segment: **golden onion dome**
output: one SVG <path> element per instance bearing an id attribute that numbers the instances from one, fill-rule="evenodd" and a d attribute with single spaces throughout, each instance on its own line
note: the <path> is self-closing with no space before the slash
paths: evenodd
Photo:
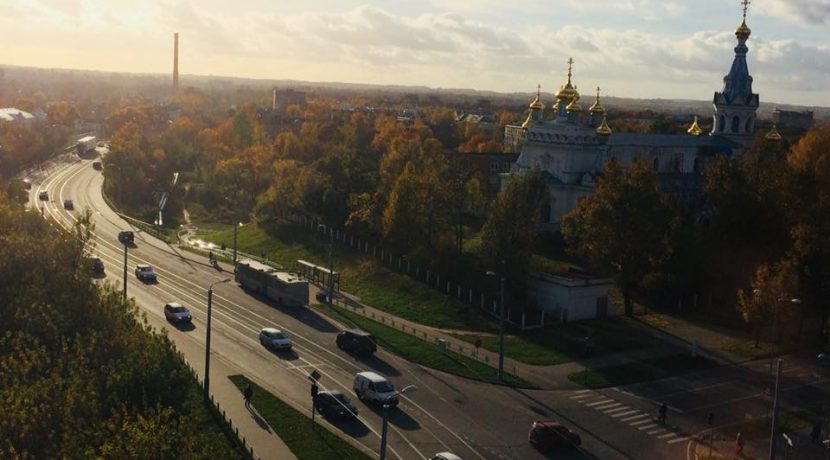
<path id="1" fill-rule="evenodd" d="M 609 136 L 613 133 L 612 132 L 611 128 L 608 126 L 607 121 L 607 116 L 603 114 L 603 118 L 602 121 L 600 125 L 596 130 L 596 134 L 600 136 Z"/>
<path id="2" fill-rule="evenodd" d="M 766 140 L 778 141 L 782 140 L 782 138 L 781 134 L 777 131 L 777 127 L 775 123 L 774 123 L 772 128 L 765 136 Z"/>
<path id="3" fill-rule="evenodd" d="M 566 106 L 566 110 L 570 113 L 571 112 L 579 112 L 582 110 L 581 106 L 578 102 L 579 98 L 579 94 L 577 92 L 574 97 L 570 103 Z"/>
<path id="4" fill-rule="evenodd" d="M 573 86 L 571 81 L 572 73 L 572 66 L 574 62 L 572 58 L 569 58 L 568 63 L 568 67 L 567 82 L 561 86 L 555 95 L 557 101 L 560 101 L 569 103 L 573 101 L 575 97 L 578 98 L 578 93 L 576 90 L 575 86 Z"/>
<path id="5" fill-rule="evenodd" d="M 687 133 L 692 134 L 690 135 L 698 136 L 702 134 L 702 130 L 699 125 L 698 122 L 698 116 L 696 115 L 695 114 L 693 123 L 691 126 L 687 131 Z"/>
<path id="6" fill-rule="evenodd" d="M 745 18 L 737 29 L 736 28 L 735 34 L 737 38 L 742 39 L 748 39 L 751 33 L 751 30 L 746 24 Z"/>
<path id="7" fill-rule="evenodd" d="M 605 115 L 606 111 L 600 102 L 600 87 L 597 87 L 597 94 L 595 103 L 589 108 L 589 112 L 593 115 Z"/>
<path id="8" fill-rule="evenodd" d="M 540 90 L 541 86 L 537 84 L 537 93 L 535 99 L 531 102 L 529 106 L 531 110 L 544 110 L 544 105 L 541 101 L 540 94 Z"/>

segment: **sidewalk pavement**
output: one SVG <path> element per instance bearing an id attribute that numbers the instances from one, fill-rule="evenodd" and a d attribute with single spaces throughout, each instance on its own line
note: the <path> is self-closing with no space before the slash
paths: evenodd
<path id="1" fill-rule="evenodd" d="M 214 359 L 211 363 L 211 394 L 219 407 L 220 413 L 224 413 L 232 422 L 235 429 L 238 429 L 240 439 L 244 439 L 249 449 L 253 449 L 254 458 L 264 460 L 296 460 L 296 457 L 287 446 L 259 415 L 254 407 L 249 408 L 245 406 L 243 394 L 228 377 L 240 373 L 235 372 L 219 359 Z"/>

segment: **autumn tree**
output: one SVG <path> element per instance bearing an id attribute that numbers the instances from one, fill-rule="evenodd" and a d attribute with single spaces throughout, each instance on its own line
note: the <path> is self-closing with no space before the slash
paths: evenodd
<path id="1" fill-rule="evenodd" d="M 827 324 L 830 319 L 830 305 L 827 301 L 830 296 L 830 156 L 830 125 L 808 132 L 791 150 L 786 159 L 789 170 L 787 185 L 792 223 L 791 234 L 794 241 L 793 251 L 799 262 L 804 279 L 804 297 L 809 297 L 815 305 L 820 306 L 820 332 L 826 334 Z"/>
<path id="2" fill-rule="evenodd" d="M 482 238 L 481 253 L 487 265 L 503 272 L 512 283 L 521 283 L 528 272 L 531 254 L 539 223 L 540 211 L 545 195 L 545 187 L 538 168 L 524 173 L 513 176 L 502 191 L 490 206 L 488 217 L 482 229 Z"/>
<path id="3" fill-rule="evenodd" d="M 737 310 L 743 320 L 752 328 L 756 349 L 758 346 L 761 327 L 772 325 L 775 329 L 775 340 L 779 342 L 784 329 L 784 325 L 794 320 L 803 310 L 800 302 L 794 302 L 792 296 L 794 292 L 798 292 L 798 276 L 796 272 L 796 266 L 793 260 L 786 259 L 773 266 L 763 264 L 757 268 L 752 283 L 752 289 L 749 293 L 740 288 L 737 293 Z"/>
<path id="4" fill-rule="evenodd" d="M 618 283 L 623 295 L 626 315 L 633 314 L 633 295 L 646 274 L 660 266 L 670 253 L 670 242 L 678 220 L 675 210 L 667 203 L 658 186 L 656 173 L 642 161 L 635 162 L 630 168 L 625 169 L 615 161 L 608 161 L 605 165 L 594 193 L 580 200 L 574 208 L 563 219 L 562 232 L 571 253 L 584 258 L 597 268 L 616 271 Z"/>

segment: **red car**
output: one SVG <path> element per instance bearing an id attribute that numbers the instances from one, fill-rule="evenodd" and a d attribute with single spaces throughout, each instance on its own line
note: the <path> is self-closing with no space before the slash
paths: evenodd
<path id="1" fill-rule="evenodd" d="M 537 421 L 533 423 L 528 436 L 529 443 L 542 453 L 556 449 L 562 449 L 581 445 L 581 439 L 579 435 L 558 422 L 548 420 L 546 421 Z"/>

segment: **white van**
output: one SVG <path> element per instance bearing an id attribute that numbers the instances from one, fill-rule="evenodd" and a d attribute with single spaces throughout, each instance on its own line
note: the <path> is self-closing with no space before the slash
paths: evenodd
<path id="1" fill-rule="evenodd" d="M 392 406 L 398 405 L 398 394 L 393 385 L 384 377 L 374 372 L 368 371 L 356 373 L 354 380 L 353 389 L 357 397 L 361 400 L 381 404 L 386 403 Z"/>

